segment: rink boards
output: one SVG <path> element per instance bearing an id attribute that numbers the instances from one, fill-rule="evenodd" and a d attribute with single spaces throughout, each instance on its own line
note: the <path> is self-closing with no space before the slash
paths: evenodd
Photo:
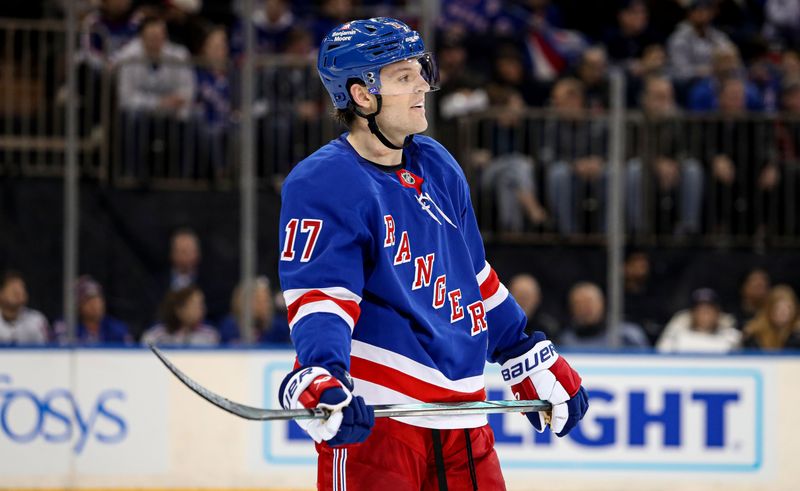
<path id="1" fill-rule="evenodd" d="M 591 399 L 591 410 L 580 426 L 564 439 L 536 433 L 520 414 L 489 416 L 509 489 L 683 490 L 795 489 L 800 471 L 792 456 L 800 454 L 800 420 L 797 375 L 800 371 L 800 355 L 664 356 L 649 354 L 599 354 L 569 353 L 569 359 L 583 377 Z M 279 489 L 313 489 L 315 480 L 315 461 L 312 444 L 293 423 L 260 423 L 241 420 L 206 403 L 175 380 L 149 351 L 134 349 L 33 350 L 7 349 L 0 354 L 0 488 Z M 203 385 L 238 402 L 261 407 L 276 407 L 276 388 L 294 360 L 289 351 L 251 350 L 168 350 L 173 362 Z M 486 385 L 490 399 L 509 398 L 496 366 L 488 365 Z"/>

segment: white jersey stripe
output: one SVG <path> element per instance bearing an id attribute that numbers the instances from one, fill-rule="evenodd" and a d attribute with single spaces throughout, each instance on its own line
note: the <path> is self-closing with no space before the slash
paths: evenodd
<path id="1" fill-rule="evenodd" d="M 361 358 L 399 371 L 430 384 L 453 391 L 467 393 L 472 393 L 485 388 L 484 376 L 480 375 L 454 380 L 449 379 L 437 369 L 429 367 L 400 354 L 372 345 L 354 339 L 351 344 L 351 356 Z"/>
<path id="2" fill-rule="evenodd" d="M 326 288 L 289 289 L 283 292 L 284 299 L 287 306 L 290 306 L 306 293 L 313 291 L 319 291 L 330 297 L 342 300 L 350 300 L 360 304 L 362 298 L 346 288 L 340 287 L 330 287 Z"/>
<path id="3" fill-rule="evenodd" d="M 483 301 L 487 313 L 502 303 L 508 297 L 509 293 L 506 287 L 501 283 L 499 283 L 499 286 L 496 292 L 488 298 Z"/>
<path id="4" fill-rule="evenodd" d="M 308 315 L 316 313 L 331 313 L 337 315 L 346 322 L 352 332 L 355 323 L 353 318 L 348 313 L 332 300 L 323 300 L 302 305 L 297 311 L 289 324 L 290 331 L 299 320 Z"/>
<path id="5" fill-rule="evenodd" d="M 488 262 L 485 262 L 485 266 L 484 267 L 476 276 L 477 281 L 479 285 L 483 284 L 484 281 L 488 278 L 490 274 L 492 269 Z"/>

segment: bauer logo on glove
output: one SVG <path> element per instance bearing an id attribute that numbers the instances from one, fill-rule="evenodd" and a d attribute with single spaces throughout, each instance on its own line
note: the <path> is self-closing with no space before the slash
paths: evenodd
<path id="1" fill-rule="evenodd" d="M 551 412 L 526 413 L 526 416 L 537 431 L 541 433 L 548 424 L 558 437 L 566 435 L 583 416 L 588 408 L 588 397 L 585 390 L 581 385 L 581 378 L 571 367 L 564 358 L 559 356 L 551 342 L 542 333 L 537 331 L 530 337 L 503 351 L 498 357 L 502 367 L 501 372 L 505 382 L 510 385 L 515 398 L 519 400 L 537 399 L 546 400 L 553 405 Z"/>
<path id="2" fill-rule="evenodd" d="M 554 346 L 548 341 L 544 341 L 545 345 L 538 352 L 534 352 L 531 357 L 527 356 L 521 361 L 511 364 L 509 368 L 504 368 L 501 372 L 504 381 L 508 382 L 512 379 L 531 371 L 537 368 L 540 363 L 544 363 L 550 360 L 548 367 L 553 364 L 558 356 Z"/>

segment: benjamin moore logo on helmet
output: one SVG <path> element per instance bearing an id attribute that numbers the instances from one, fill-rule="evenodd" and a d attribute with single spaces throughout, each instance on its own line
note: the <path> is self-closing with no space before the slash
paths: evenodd
<path id="1" fill-rule="evenodd" d="M 357 33 L 356 32 L 355 30 L 341 30 L 343 31 L 338 31 L 333 33 L 334 40 L 344 36 L 351 36 Z"/>

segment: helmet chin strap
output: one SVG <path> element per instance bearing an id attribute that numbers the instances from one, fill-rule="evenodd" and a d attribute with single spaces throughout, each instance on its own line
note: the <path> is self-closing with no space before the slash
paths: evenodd
<path id="1" fill-rule="evenodd" d="M 374 113 L 368 114 L 364 114 L 355 104 L 351 102 L 354 113 L 358 116 L 367 120 L 368 126 L 372 134 L 374 134 L 382 144 L 391 149 L 396 150 L 401 150 L 409 145 L 413 138 L 413 134 L 406 137 L 402 146 L 398 146 L 392 143 L 380 130 L 376 121 L 376 117 L 380 112 L 382 108 L 382 98 L 380 94 L 376 94 L 377 104 L 377 109 Z"/>

